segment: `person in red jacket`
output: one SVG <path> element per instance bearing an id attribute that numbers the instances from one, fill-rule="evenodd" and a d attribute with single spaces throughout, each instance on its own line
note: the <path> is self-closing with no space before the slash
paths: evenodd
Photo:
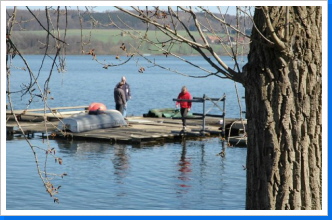
<path id="1" fill-rule="evenodd" d="M 186 117 L 191 108 L 192 104 L 192 102 L 184 101 L 177 101 L 176 103 L 176 107 L 178 107 L 180 105 L 181 110 L 180 108 L 182 118 L 183 130 L 186 130 Z M 180 93 L 179 94 L 177 99 L 191 100 L 192 99 L 191 95 L 186 87 L 187 86 L 183 86 Z"/>

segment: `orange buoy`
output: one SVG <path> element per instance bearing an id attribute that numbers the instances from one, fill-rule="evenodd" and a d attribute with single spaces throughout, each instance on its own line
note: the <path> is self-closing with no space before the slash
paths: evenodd
<path id="1" fill-rule="evenodd" d="M 105 105 L 102 103 L 91 103 L 88 108 L 89 112 L 92 111 L 97 111 L 97 110 L 101 111 L 105 111 L 107 109 Z"/>

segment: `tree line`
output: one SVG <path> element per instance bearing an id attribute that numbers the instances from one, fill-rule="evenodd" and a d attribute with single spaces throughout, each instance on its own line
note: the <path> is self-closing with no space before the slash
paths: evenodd
<path id="1" fill-rule="evenodd" d="M 108 55 L 106 54 L 119 55 L 119 44 L 126 42 L 127 44 L 136 44 L 128 37 L 122 35 L 122 42 L 118 42 L 118 37 L 112 37 L 112 33 L 119 29 L 126 30 L 129 26 L 134 29 L 144 31 L 148 25 L 136 18 L 120 11 L 116 10 L 112 11 L 100 12 L 72 10 L 62 10 L 62 14 L 55 13 L 51 8 L 47 14 L 44 10 L 17 10 L 17 25 L 13 26 L 11 39 L 15 42 L 24 54 L 44 54 L 43 48 L 45 44 L 44 40 L 44 36 L 39 33 L 45 29 L 52 31 L 57 29 L 64 30 L 68 30 L 65 40 L 67 44 L 66 49 L 66 54 L 84 54 L 84 50 L 95 49 L 100 54 Z M 213 33 L 221 36 L 226 34 L 225 29 L 220 23 L 213 19 L 209 19 L 209 15 L 202 13 L 197 13 L 198 20 L 207 21 L 203 25 L 205 32 L 212 31 L 207 27 L 213 27 Z M 245 32 L 250 33 L 252 25 L 251 20 L 247 18 L 239 19 L 234 15 L 227 14 L 223 16 L 228 23 L 234 25 L 238 24 Z M 99 35 L 95 33 L 91 36 L 86 32 L 73 34 L 72 30 L 101 30 L 108 31 L 109 36 L 107 40 L 101 40 Z M 194 22 L 186 12 L 180 12 L 179 15 L 181 19 L 188 22 L 187 28 L 191 31 L 196 31 L 196 27 Z M 163 11 L 158 11 L 159 15 L 165 22 L 171 23 L 172 16 Z M 154 54 L 159 54 L 152 48 L 146 45 L 141 48 L 143 53 Z M 177 49 L 184 55 L 194 55 L 190 49 L 182 48 Z M 216 45 L 220 54 L 225 54 L 224 50 L 221 45 Z M 82 49 L 79 34 L 81 34 L 81 41 L 85 39 L 85 48 Z M 13 9 L 7 9 L 7 21 L 10 14 L 12 14 Z M 55 48 L 54 42 L 48 42 L 51 48 Z M 153 15 L 157 11 L 150 11 L 146 13 Z M 177 28 L 178 31 L 185 29 L 179 25 Z M 248 52 L 248 45 L 244 51 Z M 153 30 L 156 28 L 151 26 L 150 29 Z"/>
<path id="2" fill-rule="evenodd" d="M 42 25 L 45 27 L 48 25 L 48 21 L 53 21 L 55 25 L 56 19 L 59 19 L 59 29 L 69 28 L 70 29 L 87 29 L 91 28 L 106 29 L 115 29 L 115 26 L 111 24 L 114 22 L 119 27 L 123 29 L 127 28 L 129 26 L 138 30 L 145 30 L 147 26 L 138 19 L 127 14 L 117 10 L 102 12 L 81 11 L 75 10 L 62 10 L 64 15 L 60 15 L 51 12 L 47 15 L 44 10 L 17 10 L 17 17 L 20 18 L 17 26 L 14 27 L 13 31 L 36 30 L 43 30 Z M 245 27 L 247 31 L 251 32 L 252 21 L 246 17 L 241 18 L 239 21 L 235 15 L 224 14 L 226 15 L 222 15 L 226 22 L 234 26 L 238 23 L 239 27 Z M 225 28 L 220 23 L 215 20 L 209 19 L 209 16 L 202 12 L 197 13 L 197 18 L 201 20 L 206 17 L 206 21 L 204 25 L 208 26 L 209 25 L 213 26 L 214 30 L 219 33 L 225 33 Z M 183 20 L 189 19 L 190 17 L 186 12 L 179 12 L 179 17 Z M 192 32 L 196 28 L 193 20 L 191 20 L 188 27 Z M 168 16 L 166 20 L 171 20 L 171 16 L 164 11 L 160 11 L 161 15 L 159 16 Z M 7 9 L 7 21 L 9 15 L 12 14 L 13 9 Z M 177 30 L 185 29 L 178 25 Z M 157 12 L 150 11 L 151 15 Z M 212 22 L 211 25 L 207 23 Z"/>

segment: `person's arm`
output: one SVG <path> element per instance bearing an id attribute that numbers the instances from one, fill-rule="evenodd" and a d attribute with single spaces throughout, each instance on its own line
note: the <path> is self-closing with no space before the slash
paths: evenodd
<path id="1" fill-rule="evenodd" d="M 191 110 L 192 102 L 188 102 L 188 110 L 190 111 Z M 191 100 L 192 98 L 190 93 L 188 93 L 188 99 Z"/>
<path id="2" fill-rule="evenodd" d="M 131 91 L 129 83 L 128 85 L 127 83 L 128 87 L 128 98 L 131 99 Z"/>
<path id="3" fill-rule="evenodd" d="M 124 105 L 126 105 L 126 98 L 125 94 L 123 90 L 121 90 L 121 98 Z"/>
<path id="4" fill-rule="evenodd" d="M 176 108 L 178 108 L 180 103 L 181 102 L 177 101 L 176 102 L 175 106 L 176 104 Z M 180 93 L 177 98 L 178 99 L 180 99 L 181 95 L 180 97 Z"/>
<path id="5" fill-rule="evenodd" d="M 117 104 L 117 92 L 115 88 L 114 91 L 114 100 Z"/>

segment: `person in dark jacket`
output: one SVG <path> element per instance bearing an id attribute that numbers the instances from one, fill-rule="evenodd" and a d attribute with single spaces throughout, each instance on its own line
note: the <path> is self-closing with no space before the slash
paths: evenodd
<path id="1" fill-rule="evenodd" d="M 123 112 L 123 116 L 126 117 L 127 115 L 127 104 L 128 102 L 131 98 L 131 92 L 130 85 L 128 84 L 125 76 L 122 76 L 121 80 L 122 81 L 115 86 L 117 87 L 121 82 L 122 84 L 121 88 L 123 89 L 125 96 L 126 100 L 126 104 L 124 106 Z"/>
<path id="2" fill-rule="evenodd" d="M 192 102 L 184 101 L 177 101 L 176 103 L 176 107 L 178 107 L 180 105 L 181 110 L 180 108 L 182 118 L 183 130 L 186 130 L 186 119 L 187 115 L 191 108 L 192 104 Z M 191 95 L 188 91 L 187 87 L 185 86 L 183 86 L 180 93 L 179 94 L 177 99 L 191 100 L 192 99 Z"/>
<path id="3" fill-rule="evenodd" d="M 116 88 L 114 90 L 114 99 L 116 106 L 116 110 L 120 111 L 123 116 L 124 110 L 124 108 L 126 104 L 126 99 L 125 94 L 122 88 L 123 84 L 123 82 L 119 82 L 121 83 L 117 84 Z"/>

